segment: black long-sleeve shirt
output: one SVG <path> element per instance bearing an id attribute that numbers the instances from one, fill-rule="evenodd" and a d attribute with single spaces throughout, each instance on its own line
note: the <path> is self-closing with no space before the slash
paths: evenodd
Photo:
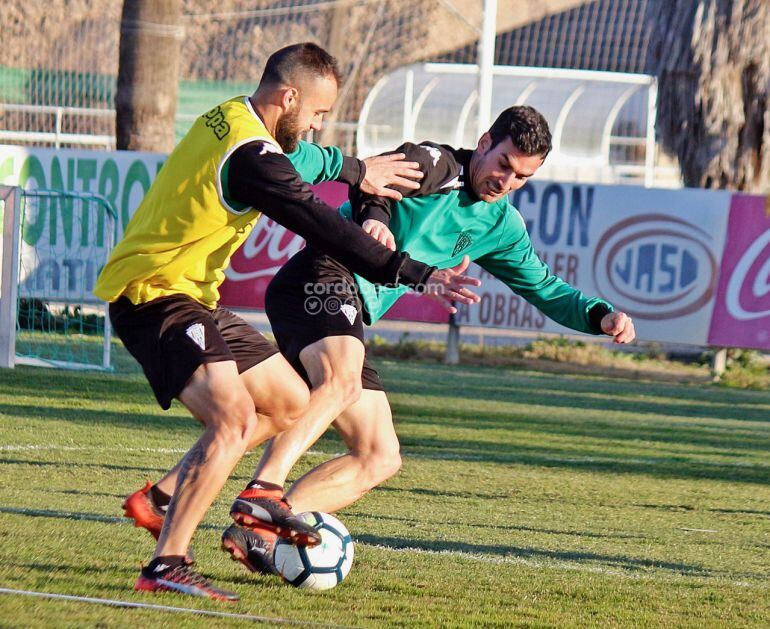
<path id="1" fill-rule="evenodd" d="M 254 207 L 270 218 L 306 239 L 308 243 L 330 255 L 358 274 L 377 284 L 402 284 L 412 287 L 424 283 L 436 268 L 411 259 L 406 252 L 392 252 L 363 231 L 358 225 L 343 218 L 337 211 L 315 197 L 309 185 L 303 181 L 287 157 L 277 152 L 271 144 L 261 141 L 255 141 L 238 148 L 229 159 L 226 177 L 227 197 L 245 206 Z M 355 185 L 364 179 L 363 164 L 357 160 L 346 160 L 339 178 L 342 182 Z"/>

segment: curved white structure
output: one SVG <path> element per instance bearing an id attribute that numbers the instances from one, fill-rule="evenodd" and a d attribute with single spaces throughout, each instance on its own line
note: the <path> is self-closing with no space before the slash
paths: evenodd
<path id="1" fill-rule="evenodd" d="M 656 87 L 654 76 L 562 69 L 504 66 L 494 66 L 490 117 L 492 121 L 506 106 L 526 104 L 535 107 L 547 118 L 553 132 L 554 148 L 538 176 L 551 179 L 609 183 L 627 182 L 648 185 L 678 186 L 680 178 L 678 169 L 657 165 L 654 126 Z M 478 92 L 478 69 L 475 65 L 424 63 L 403 67 L 382 78 L 368 95 L 362 109 L 357 131 L 358 154 L 364 157 L 395 148 L 404 141 L 430 140 L 470 148 L 475 147 L 479 103 Z"/>

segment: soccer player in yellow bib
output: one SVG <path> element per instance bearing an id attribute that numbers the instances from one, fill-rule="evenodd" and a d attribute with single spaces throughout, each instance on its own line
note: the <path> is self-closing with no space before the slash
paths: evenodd
<path id="1" fill-rule="evenodd" d="M 299 44 L 276 51 L 268 60 L 260 84 L 252 96 L 234 97 L 200 117 L 168 158 L 100 274 L 94 293 L 110 303 L 110 317 L 114 330 L 142 368 L 160 405 L 166 410 L 176 397 L 204 427 L 204 433 L 167 477 L 175 479 L 175 487 L 146 486 L 123 503 L 127 515 L 152 532 L 158 540 L 152 560 L 142 569 L 134 589 L 146 591 L 162 590 L 223 600 L 237 600 L 237 594 L 218 587 L 194 570 L 189 554 L 189 543 L 204 514 L 245 452 L 290 426 L 314 404 L 307 386 L 272 344 L 234 314 L 218 305 L 218 290 L 231 257 L 264 213 L 375 283 L 426 288 L 448 304 L 452 300 L 470 303 L 477 298 L 468 288 L 479 282 L 462 274 L 463 265 L 441 271 L 380 245 L 359 227 L 314 197 L 306 181 L 338 179 L 368 192 L 401 196 L 386 185 L 414 186 L 415 165 L 384 157 L 363 163 L 332 150 L 297 142 L 302 132 L 321 129 L 322 120 L 336 99 L 340 77 L 334 58 L 314 44 Z M 237 498 L 230 513 L 239 525 L 264 527 L 299 544 L 311 545 L 321 541 L 316 531 L 294 516 L 280 489 L 251 483 Z M 238 559 L 239 546 L 231 544 L 228 550 Z"/>

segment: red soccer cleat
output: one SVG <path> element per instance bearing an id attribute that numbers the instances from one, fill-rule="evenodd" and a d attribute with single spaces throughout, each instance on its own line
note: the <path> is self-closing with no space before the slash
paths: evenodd
<path id="1" fill-rule="evenodd" d="M 274 532 L 266 529 L 260 530 L 259 532 L 241 527 L 236 524 L 233 524 L 222 533 L 222 549 L 229 553 L 233 561 L 237 561 L 244 565 L 249 571 L 265 575 L 277 574 L 273 560 L 273 553 L 277 536 Z"/>
<path id="2" fill-rule="evenodd" d="M 216 587 L 207 579 L 192 569 L 191 564 L 186 564 L 172 568 L 159 564 L 154 571 L 158 573 L 148 577 L 142 571 L 134 587 L 136 591 L 158 592 L 165 591 L 218 600 L 232 602 L 239 600 L 239 596 L 235 593 Z"/>
<path id="3" fill-rule="evenodd" d="M 291 510 L 290 506 L 283 496 L 282 489 L 247 488 L 239 494 L 231 507 L 230 515 L 236 523 L 259 534 L 266 529 L 273 531 L 282 538 L 291 540 L 293 544 L 301 546 L 317 546 L 321 541 L 320 533 L 312 526 L 296 516 Z"/>
<path id="4" fill-rule="evenodd" d="M 150 499 L 149 492 L 153 484 L 148 481 L 144 488 L 128 496 L 124 501 L 122 506 L 126 517 L 134 520 L 134 526 L 144 528 L 150 532 L 156 540 L 158 539 L 163 525 L 164 517 L 164 513 L 157 508 Z"/>

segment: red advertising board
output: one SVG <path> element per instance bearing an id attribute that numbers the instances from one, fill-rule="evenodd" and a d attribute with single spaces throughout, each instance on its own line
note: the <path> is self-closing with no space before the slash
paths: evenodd
<path id="1" fill-rule="evenodd" d="M 712 316 L 708 340 L 709 344 L 721 346 L 734 346 L 770 350 L 770 217 L 765 198 L 756 196 L 734 195 L 731 202 L 726 241 L 722 258 L 716 301 Z"/>
<path id="2" fill-rule="evenodd" d="M 251 309 L 263 309 L 265 291 L 272 277 L 287 260 L 304 246 L 303 239 L 271 220 L 263 218 L 257 224 L 243 245 L 232 257 L 226 280 L 220 288 L 221 303 L 229 307 Z M 448 322 L 447 314 L 441 306 L 432 300 L 416 295 L 406 295 L 389 311 L 387 318 L 420 322 Z M 333 207 L 338 207 L 347 200 L 347 187 L 334 181 L 313 186 L 317 196 Z"/>

